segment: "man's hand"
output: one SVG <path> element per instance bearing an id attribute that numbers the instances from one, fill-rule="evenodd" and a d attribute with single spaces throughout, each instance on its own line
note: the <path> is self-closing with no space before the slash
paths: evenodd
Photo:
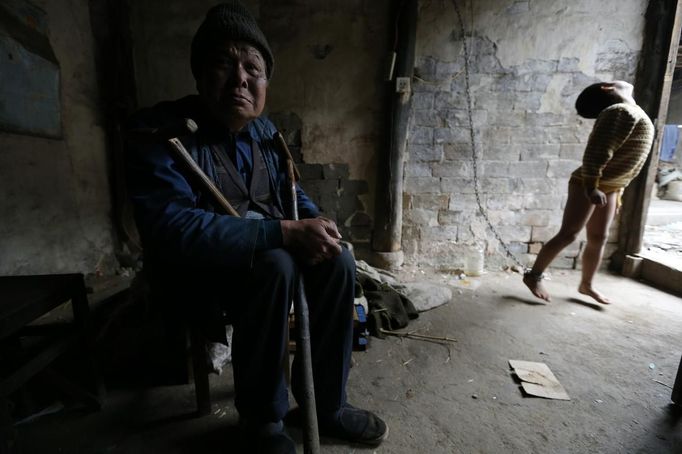
<path id="1" fill-rule="evenodd" d="M 607 202 L 607 198 L 605 193 L 596 188 L 590 189 L 586 189 L 586 196 L 592 204 L 599 206 L 605 206 Z"/>
<path id="2" fill-rule="evenodd" d="M 319 217 L 312 219 L 307 219 L 295 221 L 291 220 L 282 220 L 281 224 L 284 246 L 287 249 L 306 263 L 311 264 L 315 264 L 327 259 L 334 257 L 340 254 L 342 249 L 339 243 L 341 237 L 336 225 L 333 221 L 323 217 Z"/>

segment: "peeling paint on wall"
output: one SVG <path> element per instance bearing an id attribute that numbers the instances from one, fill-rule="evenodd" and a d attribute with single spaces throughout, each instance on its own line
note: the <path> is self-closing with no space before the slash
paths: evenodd
<path id="1" fill-rule="evenodd" d="M 94 272 L 98 266 L 102 272 L 112 272 L 115 265 L 107 161 L 104 132 L 100 124 L 100 109 L 93 54 L 92 32 L 90 28 L 87 0 L 56 0 L 34 2 L 45 11 L 49 28 L 49 39 L 62 70 L 61 91 L 63 138 L 58 140 L 0 133 L 0 189 L 3 195 L 0 207 L 0 275 L 79 272 Z"/>
<path id="2" fill-rule="evenodd" d="M 59 64 L 49 43 L 46 17 L 45 12 L 25 1 L 13 0 L 0 5 L 0 83 L 0 130 L 33 135 L 59 138 L 61 134 L 61 117 Z"/>

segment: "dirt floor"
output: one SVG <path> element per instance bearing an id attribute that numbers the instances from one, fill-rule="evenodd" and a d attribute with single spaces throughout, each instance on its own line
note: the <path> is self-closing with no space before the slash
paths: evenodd
<path id="1" fill-rule="evenodd" d="M 578 272 L 556 270 L 547 284 L 554 297 L 549 305 L 533 299 L 516 273 L 491 272 L 475 280 L 457 281 L 451 276 L 419 271 L 403 273 L 403 279 L 434 281 L 452 286 L 454 299 L 447 304 L 424 313 L 408 327 L 410 331 L 435 336 L 448 336 L 458 340 L 449 347 L 429 342 L 392 337 L 382 340 L 372 337 L 369 350 L 355 353 L 348 389 L 350 402 L 377 411 L 390 425 L 390 437 L 377 449 L 334 444 L 333 440 L 323 440 L 323 453 L 657 453 L 682 453 L 682 412 L 670 403 L 670 393 L 682 354 L 682 299 L 629 279 L 605 274 L 598 275 L 599 287 L 616 302 L 609 306 L 596 305 L 576 292 Z M 61 412 L 18 427 L 24 453 L 126 453 L 230 453 L 237 433 L 230 373 L 212 377 L 213 415 L 193 419 L 194 397 L 192 385 L 129 390 L 109 390 L 105 408 L 96 413 Z M 547 364 L 572 398 L 568 402 L 525 396 L 509 370 L 509 359 L 543 362 Z M 291 434 L 300 441 L 300 433 L 292 428 Z"/>

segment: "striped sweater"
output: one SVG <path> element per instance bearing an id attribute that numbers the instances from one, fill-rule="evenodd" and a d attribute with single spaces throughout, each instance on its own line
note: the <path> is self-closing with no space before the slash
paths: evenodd
<path id="1" fill-rule="evenodd" d="M 627 103 L 617 103 L 603 110 L 597 118 L 589 138 L 583 158 L 583 165 L 571 174 L 571 182 L 581 182 L 586 189 L 597 188 L 608 193 L 625 187 L 635 178 L 642 168 L 652 146 L 654 135 L 654 126 L 645 112 L 638 105 Z"/>

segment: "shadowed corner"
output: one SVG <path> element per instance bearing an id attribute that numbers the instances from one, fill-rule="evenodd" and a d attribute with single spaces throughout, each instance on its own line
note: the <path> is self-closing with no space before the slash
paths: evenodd
<path id="1" fill-rule="evenodd" d="M 670 403 L 667 407 L 666 415 L 667 417 L 666 423 L 670 428 L 674 428 L 679 425 L 682 420 L 682 404 Z"/>
<path id="2" fill-rule="evenodd" d="M 665 411 L 662 415 L 651 422 L 651 429 L 643 439 L 639 441 L 642 447 L 646 446 L 654 440 L 671 440 L 674 445 L 682 441 L 681 434 L 679 430 L 680 421 L 682 417 L 682 406 L 671 402 L 665 409 Z M 644 452 L 644 449 L 639 449 L 638 452 Z M 669 451 L 670 452 L 679 452 L 679 450 Z"/>
<path id="3" fill-rule="evenodd" d="M 604 311 L 605 309 L 605 305 L 593 302 L 583 300 L 579 298 L 572 297 L 567 299 L 567 301 L 572 303 L 579 304 L 597 311 Z"/>
<path id="4" fill-rule="evenodd" d="M 509 300 L 535 306 L 539 305 L 540 306 L 545 306 L 551 304 L 543 300 L 533 297 L 533 299 L 527 298 L 522 298 L 515 295 L 504 295 L 501 299 Z"/>
<path id="5" fill-rule="evenodd" d="M 144 430 L 156 429 L 167 425 L 171 425 L 180 422 L 191 421 L 197 418 L 197 413 L 194 411 L 185 413 L 173 415 L 142 423 L 139 427 Z"/>
<path id="6" fill-rule="evenodd" d="M 238 423 L 233 425 L 221 427 L 218 429 L 197 433 L 183 441 L 180 447 L 180 452 L 184 454 L 193 454 L 197 453 L 210 454 L 222 454 L 226 452 L 237 454 L 245 454 L 253 452 L 253 446 L 248 446 L 242 435 Z"/>

